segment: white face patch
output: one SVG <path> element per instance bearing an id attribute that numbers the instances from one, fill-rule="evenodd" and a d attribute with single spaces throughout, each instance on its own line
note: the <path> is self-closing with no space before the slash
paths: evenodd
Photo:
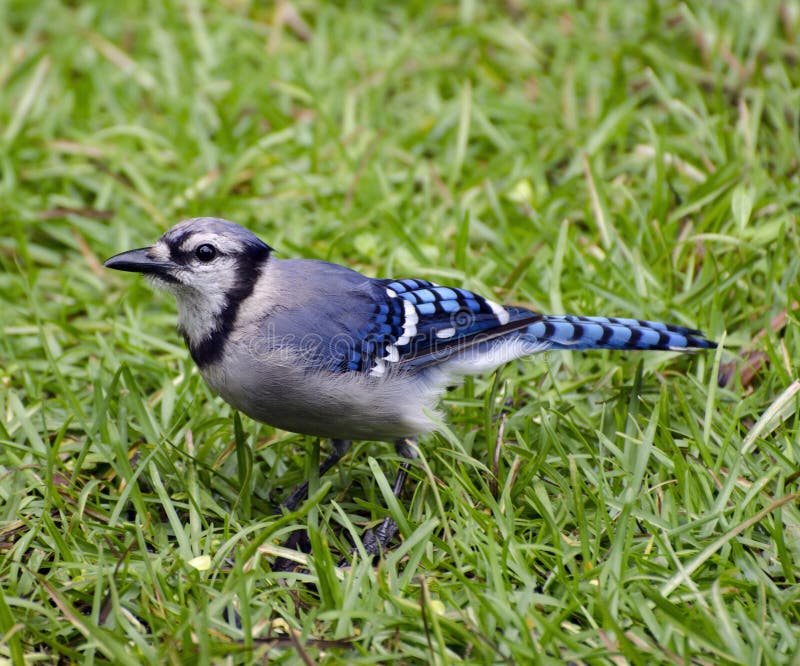
<path id="1" fill-rule="evenodd" d="M 170 251 L 168 245 L 162 240 L 160 240 L 148 249 L 147 254 L 150 258 L 161 261 L 166 261 L 170 259 Z"/>
<path id="2" fill-rule="evenodd" d="M 154 288 L 169 292 L 175 297 L 178 311 L 178 329 L 190 342 L 201 342 L 211 336 L 218 327 L 218 318 L 227 305 L 226 289 L 230 287 L 224 280 L 203 280 L 201 276 L 196 275 L 186 268 L 180 268 L 174 271 L 179 282 L 172 282 L 154 275 L 146 276 Z"/>
<path id="3" fill-rule="evenodd" d="M 201 369 L 220 363 L 229 346 L 228 342 L 236 333 L 244 303 L 251 297 L 269 261 L 271 248 L 252 232 L 230 221 L 212 217 L 186 219 L 173 227 L 149 248 L 122 253 L 106 263 L 108 267 L 143 273 L 155 287 L 166 290 L 175 296 L 178 308 L 178 326 L 186 341 L 193 359 Z"/>
<path id="4" fill-rule="evenodd" d="M 178 328 L 190 342 L 197 343 L 207 339 L 220 329 L 222 322 L 220 318 L 228 306 L 230 294 L 241 286 L 242 279 L 239 260 L 246 248 L 240 238 L 211 230 L 200 230 L 189 233 L 180 243 L 180 235 L 169 236 L 178 226 L 151 247 L 148 253 L 154 259 L 174 262 L 170 273 L 175 281 L 154 278 L 153 284 L 170 292 L 176 297 L 178 308 Z M 196 254 L 197 249 L 205 244 L 211 246 L 217 252 L 210 261 L 202 261 Z"/>

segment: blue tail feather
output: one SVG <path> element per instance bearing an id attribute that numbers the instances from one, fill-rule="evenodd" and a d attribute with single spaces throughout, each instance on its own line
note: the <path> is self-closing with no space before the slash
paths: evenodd
<path id="1" fill-rule="evenodd" d="M 566 315 L 546 315 L 540 320 L 527 327 L 522 335 L 526 339 L 549 343 L 550 349 L 571 349 L 575 350 L 600 349 L 661 350 L 711 349 L 716 347 L 716 343 L 705 338 L 699 330 L 669 324 L 624 318 L 591 317 Z"/>

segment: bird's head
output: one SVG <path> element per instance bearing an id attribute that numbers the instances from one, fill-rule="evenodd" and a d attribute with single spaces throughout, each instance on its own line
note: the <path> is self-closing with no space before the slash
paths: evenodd
<path id="1" fill-rule="evenodd" d="M 221 329 L 232 326 L 240 303 L 252 292 L 254 285 L 270 255 L 271 248 L 249 230 L 227 220 L 206 217 L 185 220 L 170 229 L 152 246 L 123 252 L 108 259 L 103 266 L 118 270 L 141 273 L 148 277 L 155 286 L 171 292 L 177 298 L 179 314 L 179 327 L 192 348 Z"/>

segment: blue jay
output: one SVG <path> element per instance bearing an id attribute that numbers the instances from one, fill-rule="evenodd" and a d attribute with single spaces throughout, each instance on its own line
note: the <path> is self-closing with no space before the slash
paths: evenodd
<path id="1" fill-rule="evenodd" d="M 504 306 L 462 288 L 441 286 L 423 279 L 373 279 L 340 265 L 314 260 L 276 258 L 272 248 L 250 231 L 228 220 L 207 217 L 184 220 L 165 233 L 154 245 L 117 254 L 104 262 L 108 268 L 145 274 L 153 284 L 174 294 L 178 308 L 178 327 L 203 378 L 227 403 L 254 419 L 288 431 L 333 439 L 333 451 L 319 469 L 322 475 L 344 456 L 353 440 L 395 441 L 399 455 L 413 460 L 417 436 L 436 429 L 440 396 L 461 376 L 489 371 L 511 360 L 547 350 L 619 349 L 632 350 L 668 350 L 709 349 L 717 346 L 696 329 L 635 319 L 542 314 L 518 306 Z M 368 553 L 376 555 L 392 540 L 397 528 L 389 518 L 363 540 Z M 306 496 L 308 484 L 300 485 L 283 504 L 293 510 Z M 402 464 L 393 490 L 400 494 L 409 463 Z"/>

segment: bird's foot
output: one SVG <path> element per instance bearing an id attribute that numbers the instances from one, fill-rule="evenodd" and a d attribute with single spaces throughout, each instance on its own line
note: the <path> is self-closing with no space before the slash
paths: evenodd
<path id="1" fill-rule="evenodd" d="M 391 542 L 398 532 L 398 526 L 390 517 L 386 517 L 377 527 L 366 530 L 362 539 L 363 548 L 366 555 L 375 561 L 387 551 Z M 339 562 L 340 567 L 349 566 L 352 557 L 358 554 L 360 549 L 353 547 L 350 552 L 349 556 L 342 558 Z"/>
<path id="2" fill-rule="evenodd" d="M 367 556 L 375 560 L 384 554 L 399 530 L 394 520 L 387 516 L 377 527 L 367 530 L 362 539 L 363 549 Z M 399 497 L 405 483 L 410 463 L 417 456 L 415 439 L 398 440 L 395 445 L 399 455 L 406 459 L 400 466 L 393 488 L 394 497 Z M 284 547 L 307 553 L 311 552 L 310 540 L 305 530 L 298 530 L 291 535 L 284 544 Z M 334 450 L 330 457 L 320 466 L 320 475 L 332 467 L 349 449 L 350 443 L 334 439 Z M 284 502 L 281 507 L 292 510 L 301 504 L 307 495 L 308 483 L 299 485 Z M 272 567 L 274 572 L 296 572 L 301 567 L 298 563 L 280 556 Z M 339 567 L 349 566 L 352 556 L 359 552 L 359 548 L 353 547 L 348 555 L 339 561 Z"/>
<path id="3" fill-rule="evenodd" d="M 295 550 L 304 553 L 311 553 L 311 545 L 306 529 L 294 531 L 283 543 L 281 547 L 291 550 Z M 302 565 L 295 560 L 284 557 L 278 557 L 275 561 L 272 567 L 272 571 L 276 573 L 288 573 L 297 572 L 301 570 Z"/>

